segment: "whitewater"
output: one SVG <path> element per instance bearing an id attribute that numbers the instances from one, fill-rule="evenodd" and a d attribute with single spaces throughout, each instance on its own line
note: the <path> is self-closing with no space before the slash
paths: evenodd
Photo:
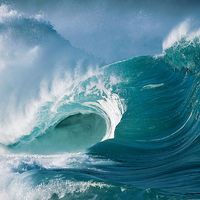
<path id="1" fill-rule="evenodd" d="M 200 30 L 190 28 L 190 20 L 186 20 L 170 31 L 168 36 L 163 42 L 163 50 L 159 55 L 149 56 L 140 56 L 106 65 L 99 59 L 78 48 L 72 46 L 70 42 L 60 35 L 51 24 L 38 15 L 27 16 L 3 4 L 0 8 L 0 150 L 0 199 L 33 199 L 125 199 L 189 199 L 199 199 L 200 173 L 200 73 Z"/>

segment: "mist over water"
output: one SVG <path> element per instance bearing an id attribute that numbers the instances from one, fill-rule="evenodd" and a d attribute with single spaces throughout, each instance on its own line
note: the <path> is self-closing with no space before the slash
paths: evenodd
<path id="1" fill-rule="evenodd" d="M 198 1 L 166 1 L 161 4 L 159 1 L 126 1 L 122 3 L 115 1 L 52 1 L 47 2 L 35 1 L 2 1 L 0 8 L 0 191 L 0 199 L 100 199 L 199 199 L 200 129 L 199 97 L 200 83 L 200 52 L 199 5 Z"/>
<path id="2" fill-rule="evenodd" d="M 133 0 L 135 1 L 127 0 L 122 2 L 113 0 L 109 1 L 75 1 L 71 0 L 67 1 L 59 0 L 60 1 L 52 0 L 47 3 L 38 0 L 32 1 L 25 1 L 21 0 L 17 1 L 5 1 L 7 2 L 19 10 L 30 15 L 42 15 L 46 20 L 51 22 L 58 32 L 75 46 L 80 48 L 97 57 L 101 58 L 108 63 L 125 59 L 136 56 L 145 55 L 153 55 L 162 51 L 162 42 L 172 28 L 186 19 L 191 18 L 198 27 L 199 25 L 199 1 L 195 0 L 190 1 L 186 0 L 177 1 L 169 0 L 162 2 L 162 3 L 158 0 L 151 1 L 147 0 Z"/>

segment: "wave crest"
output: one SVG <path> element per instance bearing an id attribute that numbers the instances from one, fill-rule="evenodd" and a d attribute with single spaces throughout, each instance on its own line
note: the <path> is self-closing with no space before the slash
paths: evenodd
<path id="1" fill-rule="evenodd" d="M 184 68 L 189 72 L 190 71 L 197 75 L 199 74 L 200 54 L 200 29 L 195 30 L 191 28 L 191 22 L 190 20 L 186 20 L 172 30 L 170 34 L 168 36 L 163 43 L 163 48 L 165 59 L 168 63 L 172 65 L 173 67 L 181 69 Z"/>

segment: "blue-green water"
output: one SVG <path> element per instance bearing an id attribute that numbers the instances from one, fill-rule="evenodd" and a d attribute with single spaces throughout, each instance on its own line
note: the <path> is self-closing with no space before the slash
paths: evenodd
<path id="1" fill-rule="evenodd" d="M 7 16 L 0 22 L 0 65 L 0 93 L 1 99 L 0 108 L 0 141 L 1 145 L 0 166 L 0 199 L 200 199 L 200 175 L 200 70 L 200 43 L 198 34 L 186 35 L 165 48 L 161 55 L 151 56 L 140 56 L 105 66 L 98 64 L 99 60 L 75 48 L 55 31 L 52 26 L 44 21 L 19 15 L 13 11 L 7 10 Z"/>

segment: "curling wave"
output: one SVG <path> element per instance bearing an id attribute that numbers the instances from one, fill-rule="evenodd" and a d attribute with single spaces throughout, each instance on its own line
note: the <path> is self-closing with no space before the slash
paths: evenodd
<path id="1" fill-rule="evenodd" d="M 116 126 L 119 122 L 124 110 L 121 100 L 116 94 L 112 93 L 112 85 L 118 78 L 110 77 L 115 81 L 104 82 L 103 75 L 103 68 L 97 68 L 99 60 L 76 48 L 72 47 L 70 43 L 57 33 L 50 24 L 40 19 L 27 17 L 12 10 L 8 7 L 4 5 L 0 7 L 3 14 L 0 23 L 1 60 L 0 64 L 1 92 L 2 100 L 0 104 L 1 114 L 0 142 L 7 150 L 11 150 L 16 152 L 21 151 L 33 153 L 53 153 L 83 150 L 102 140 L 114 137 L 114 131 Z M 57 148 L 53 143 L 57 140 Z M 64 123 L 62 127 L 57 125 Z M 15 61 L 13 63 L 10 58 Z"/>
<path id="2" fill-rule="evenodd" d="M 173 31 L 163 44 L 163 51 L 161 55 L 151 56 L 141 56 L 101 67 L 101 61 L 74 47 L 53 29 L 51 25 L 43 20 L 25 16 L 4 6 L 0 12 L 4 13 L 0 19 L 0 141 L 2 149 L 0 160 L 1 174 L 0 197 L 9 199 L 64 199 L 83 198 L 88 199 L 95 195 L 100 199 L 102 194 L 108 199 L 115 197 L 141 198 L 146 199 L 164 198 L 169 199 L 199 198 L 200 160 L 199 156 L 200 148 L 200 90 L 199 68 L 200 62 L 200 47 L 198 31 L 190 31 L 186 21 Z"/>

